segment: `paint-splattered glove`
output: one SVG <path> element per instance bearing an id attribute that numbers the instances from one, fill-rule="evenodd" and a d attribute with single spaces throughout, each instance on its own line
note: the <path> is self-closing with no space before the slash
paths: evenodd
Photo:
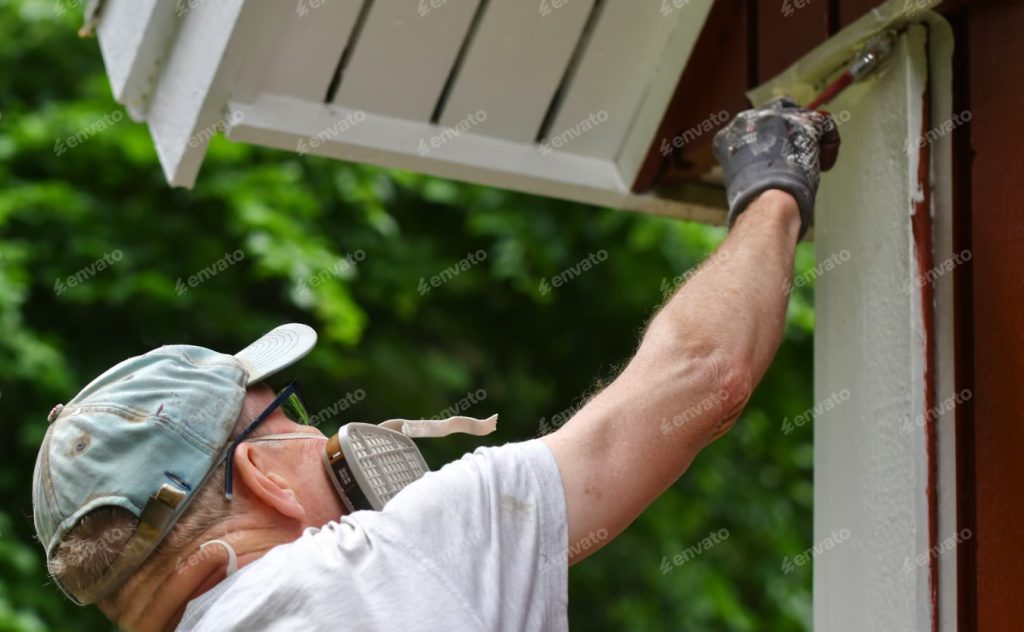
<path id="1" fill-rule="evenodd" d="M 769 189 L 781 189 L 791 194 L 797 201 L 802 219 L 801 240 L 813 222 L 814 202 L 821 170 L 832 168 L 838 151 L 839 137 L 834 120 L 826 114 L 801 108 L 789 97 L 780 97 L 760 107 L 742 112 L 715 136 L 714 152 L 724 171 L 729 209 L 728 221 L 731 228 L 736 219 L 759 194 Z"/>

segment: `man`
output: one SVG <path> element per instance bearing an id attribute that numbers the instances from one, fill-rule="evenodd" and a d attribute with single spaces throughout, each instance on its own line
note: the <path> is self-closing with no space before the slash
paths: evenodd
<path id="1" fill-rule="evenodd" d="M 567 568 L 613 539 L 684 472 L 698 451 L 731 428 L 781 341 L 795 246 L 812 221 L 822 147 L 837 148 L 838 138 L 830 118 L 780 100 L 741 114 L 714 139 L 726 179 L 731 233 L 711 260 L 676 293 L 650 323 L 635 357 L 615 380 L 560 429 L 540 439 L 479 450 L 405 486 L 379 511 L 351 511 L 371 477 L 330 470 L 341 441 L 304 424 L 295 384 L 276 397 L 261 381 L 295 363 L 312 348 L 316 335 L 305 325 L 282 326 L 234 357 L 194 346 L 168 346 L 123 362 L 101 375 L 66 405 L 53 408 L 34 476 L 35 525 L 56 582 L 77 603 L 95 603 L 113 621 L 129 630 L 391 630 L 566 630 Z M 395 468 L 405 448 L 384 451 L 382 469 Z"/>

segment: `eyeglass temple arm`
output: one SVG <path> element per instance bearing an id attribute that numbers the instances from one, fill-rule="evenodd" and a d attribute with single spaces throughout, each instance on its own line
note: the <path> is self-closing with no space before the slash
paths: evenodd
<path id="1" fill-rule="evenodd" d="M 235 450 L 240 443 L 247 439 L 252 432 L 262 423 L 289 397 L 296 392 L 302 395 L 297 381 L 293 381 L 280 392 L 269 406 L 229 445 L 226 455 L 225 486 L 224 491 L 226 500 L 233 501 L 233 457 Z"/>

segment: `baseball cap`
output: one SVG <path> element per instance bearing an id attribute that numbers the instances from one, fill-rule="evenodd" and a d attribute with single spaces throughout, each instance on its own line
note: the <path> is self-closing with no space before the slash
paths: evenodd
<path id="1" fill-rule="evenodd" d="M 159 544 L 222 459 L 245 397 L 246 388 L 294 364 L 312 350 L 317 338 L 315 330 L 303 324 L 288 324 L 275 328 L 234 356 L 193 345 L 168 345 L 121 362 L 96 378 L 67 404 L 55 406 L 48 417 L 49 425 L 37 457 L 33 480 L 34 528 L 51 561 L 63 537 L 89 512 L 107 505 L 126 509 L 139 519 L 138 528 L 103 577 L 92 586 L 67 586 L 57 582 L 66 595 L 79 605 L 91 604 L 108 595 L 129 577 Z"/>

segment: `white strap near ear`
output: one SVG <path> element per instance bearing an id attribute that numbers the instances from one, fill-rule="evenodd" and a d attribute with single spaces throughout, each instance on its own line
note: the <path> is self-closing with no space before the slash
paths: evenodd
<path id="1" fill-rule="evenodd" d="M 455 416 L 444 419 L 420 420 L 392 419 L 379 424 L 382 427 L 399 432 L 411 438 L 434 438 L 443 437 L 455 433 L 460 433 L 481 436 L 487 435 L 495 431 L 498 415 L 494 414 L 485 419 L 480 419 L 462 416 Z"/>
<path id="2" fill-rule="evenodd" d="M 215 539 L 203 543 L 199 547 L 201 551 L 211 544 L 219 544 L 227 550 L 228 556 L 228 560 L 226 572 L 226 577 L 229 577 L 237 571 L 237 556 L 235 551 L 232 546 L 225 541 L 219 539 Z"/>

